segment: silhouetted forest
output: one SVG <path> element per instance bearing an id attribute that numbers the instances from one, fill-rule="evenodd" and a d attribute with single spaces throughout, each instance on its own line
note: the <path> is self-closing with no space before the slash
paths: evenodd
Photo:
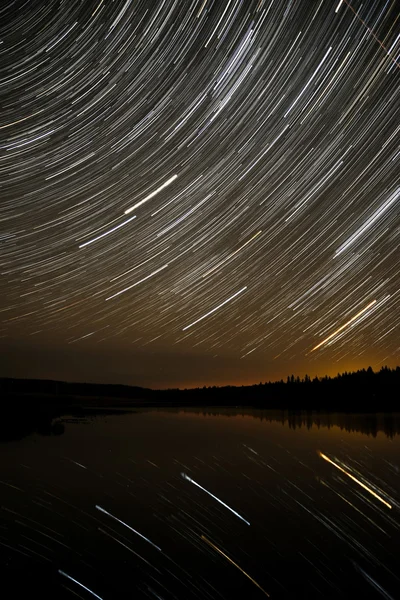
<path id="1" fill-rule="evenodd" d="M 349 373 L 345 372 L 334 377 L 311 378 L 307 375 L 301 379 L 292 375 L 287 377 L 287 381 L 270 382 L 247 386 L 201 387 L 203 388 L 158 390 L 120 385 L 108 385 L 85 383 L 74 383 L 45 380 L 14 379 L 6 378 L 0 379 L 0 393 L 3 400 L 2 410 L 18 405 L 29 406 L 46 405 L 61 408 L 85 406 L 242 406 L 270 409 L 314 409 L 332 411 L 345 411 L 376 412 L 377 410 L 394 411 L 400 410 L 400 366 L 393 369 L 384 366 L 376 373 L 370 368 Z"/>
<path id="2" fill-rule="evenodd" d="M 308 374 L 302 379 L 293 375 L 288 376 L 286 380 L 239 387 L 228 386 L 224 387 L 206 387 L 183 391 L 184 396 L 191 400 L 190 404 L 203 404 L 226 406 L 238 405 L 274 409 L 280 408 L 293 409 L 313 409 L 333 411 L 356 411 L 367 412 L 379 410 L 400 410 L 400 366 L 393 369 L 383 367 L 375 373 L 371 367 L 353 372 L 345 372 L 334 377 L 327 376 L 311 378 Z M 167 395 L 171 398 L 173 392 L 168 390 Z"/>

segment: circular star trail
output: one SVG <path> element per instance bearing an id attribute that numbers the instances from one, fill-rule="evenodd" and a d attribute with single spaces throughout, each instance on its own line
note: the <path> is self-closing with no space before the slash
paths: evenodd
<path id="1" fill-rule="evenodd" d="M 13 344 L 29 345 L 33 354 L 44 344 L 64 352 L 109 353 L 110 359 L 155 352 L 155 370 L 162 370 L 163 356 L 176 357 L 181 370 L 192 360 L 192 379 L 237 381 L 256 374 L 261 380 L 294 371 L 343 370 L 358 365 L 396 364 L 399 356 L 399 128 L 400 20 L 397 2 L 260 0 L 136 1 L 14 1 L 0 10 L 0 201 L 1 342 L 4 349 Z M 225 359 L 225 371 L 217 376 L 211 362 Z M 140 369 L 124 378 L 140 384 Z M 178 374 L 171 376 L 154 383 L 179 382 Z"/>

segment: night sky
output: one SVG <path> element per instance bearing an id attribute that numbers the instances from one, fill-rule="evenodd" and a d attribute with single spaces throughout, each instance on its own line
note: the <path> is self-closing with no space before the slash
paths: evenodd
<path id="1" fill-rule="evenodd" d="M 105 0 L 15 1 L 0 8 L 0 375 L 136 384 L 153 387 L 256 383 L 297 374 L 330 374 L 363 367 L 395 366 L 399 361 L 399 196 L 400 21 L 398 1 L 276 0 Z"/>

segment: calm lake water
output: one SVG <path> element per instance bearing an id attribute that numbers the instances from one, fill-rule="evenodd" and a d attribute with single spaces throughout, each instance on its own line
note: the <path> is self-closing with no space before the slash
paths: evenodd
<path id="1" fill-rule="evenodd" d="M 0 570 L 3 598 L 151 598 L 164 599 L 299 598 L 400 598 L 400 435 L 400 415 L 323 415 L 228 411 L 150 410 L 126 414 L 77 417 L 64 416 L 51 426 L 31 432 L 24 426 L 19 438 L 0 442 Z"/>

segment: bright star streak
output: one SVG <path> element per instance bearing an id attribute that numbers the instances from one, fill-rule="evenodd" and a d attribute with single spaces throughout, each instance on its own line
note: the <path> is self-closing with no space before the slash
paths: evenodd
<path id="1" fill-rule="evenodd" d="M 140 537 L 151 545 L 159 551 L 161 551 L 161 548 L 156 545 L 150 540 L 146 537 L 130 526 L 107 511 L 98 505 L 96 505 L 95 508 L 100 511 L 107 515 L 113 519 L 126 527 L 131 531 Z"/>
<path id="2" fill-rule="evenodd" d="M 355 565 L 359 571 L 360 571 L 363 576 L 371 585 L 373 587 L 378 591 L 381 596 L 387 600 L 394 600 L 394 598 L 389 594 L 386 591 L 383 587 L 362 569 L 359 565 L 355 564 Z"/>
<path id="3" fill-rule="evenodd" d="M 149 200 L 154 197 L 159 193 L 165 188 L 171 184 L 175 179 L 179 176 L 175 174 L 163 184 L 153 192 L 130 208 L 126 210 L 125 209 L 125 214 L 128 214 Z"/>
<path id="4" fill-rule="evenodd" d="M 319 452 L 320 457 L 337 468 L 339 470 L 345 474 L 355 482 L 362 487 L 377 499 L 390 509 L 392 509 L 392 506 L 377 494 L 370 488 L 356 478 L 340 466 L 333 461 L 327 456 L 323 453 Z"/>
<path id="5" fill-rule="evenodd" d="M 107 301 L 118 296 L 122 294 L 143 282 L 155 275 L 169 266 L 167 263 L 166 265 L 164 265 L 160 268 L 152 272 L 152 273 L 133 284 L 109 297 L 106 298 L 106 302 Z"/>
<path id="6" fill-rule="evenodd" d="M 247 289 L 247 286 L 244 287 L 229 298 L 207 313 L 187 326 L 182 329 L 184 331 L 196 324 L 210 315 L 229 302 L 241 293 Z"/>
<path id="7" fill-rule="evenodd" d="M 248 579 L 268 597 L 270 597 L 270 596 L 255 580 L 227 555 L 215 545 L 204 536 L 202 534 L 201 539 L 204 541 L 230 562 L 232 564 L 242 572 Z"/>
<path id="8" fill-rule="evenodd" d="M 400 189 L 399 187 L 379 209 L 375 211 L 373 215 L 343 244 L 340 247 L 335 253 L 335 257 L 339 255 L 344 251 L 351 245 L 366 231 L 371 228 L 371 227 L 375 222 L 378 219 L 386 212 L 388 208 L 398 200 L 400 196 Z"/>
<path id="9" fill-rule="evenodd" d="M 41 113 L 43 111 L 39 111 L 35 113 L 33 113 L 33 114 L 15 121 L 7 124 L 5 125 L 0 126 L 0 129 L 4 129 L 15 125 L 19 123 L 23 122 Z"/>
<path id="10" fill-rule="evenodd" d="M 343 3 L 344 0 L 340 0 L 338 5 L 337 6 L 335 10 L 335 13 L 339 13 L 338 12 L 340 8 Z"/>
<path id="11" fill-rule="evenodd" d="M 319 348 L 330 340 L 334 337 L 340 332 L 353 322 L 368 310 L 376 303 L 376 300 L 374 300 L 370 303 L 363 309 L 343 325 L 336 330 L 321 342 L 313 348 L 312 348 L 311 352 L 313 352 Z"/>
<path id="12" fill-rule="evenodd" d="M 108 235 L 117 230 L 136 218 L 136 216 L 133 216 L 122 223 L 118 225 L 104 233 L 96 237 L 91 240 L 79 245 L 79 249 L 89 245 L 102 238 Z"/>
<path id="13" fill-rule="evenodd" d="M 61 575 L 67 578 L 75 583 L 90 593 L 95 597 L 99 599 L 99 600 L 103 600 L 102 598 L 87 587 L 72 577 L 61 570 L 59 568 L 58 573 Z"/>
<path id="14" fill-rule="evenodd" d="M 230 511 L 236 516 L 250 526 L 250 522 L 249 522 L 245 519 L 237 512 L 213 494 L 207 490 L 188 476 L 184 473 L 181 473 L 182 477 L 200 489 L 205 492 L 222 505 Z"/>

